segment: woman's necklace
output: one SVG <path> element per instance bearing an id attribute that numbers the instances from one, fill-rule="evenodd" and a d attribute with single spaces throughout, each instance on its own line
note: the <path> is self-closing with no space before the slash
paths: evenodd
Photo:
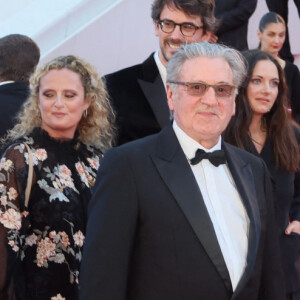
<path id="1" fill-rule="evenodd" d="M 259 154 L 261 152 L 264 146 L 267 136 L 267 132 L 264 120 L 259 116 L 255 115 L 255 118 L 253 118 L 249 129 L 249 133 L 251 141 L 253 142 L 255 147 Z"/>
<path id="2" fill-rule="evenodd" d="M 263 146 L 263 143 L 261 142 L 256 141 L 256 140 L 251 137 L 250 137 L 253 142 L 261 146 Z"/>
<path id="3" fill-rule="evenodd" d="M 266 139 L 266 133 L 262 132 L 260 134 L 256 134 L 255 136 L 255 140 L 251 135 L 250 138 L 252 142 L 253 142 L 256 149 L 258 153 L 262 153 L 261 152 L 264 146 Z"/>

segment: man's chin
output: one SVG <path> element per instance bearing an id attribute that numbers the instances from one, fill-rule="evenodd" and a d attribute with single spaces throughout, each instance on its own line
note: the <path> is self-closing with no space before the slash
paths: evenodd
<path id="1" fill-rule="evenodd" d="M 175 49 L 173 50 L 169 50 L 167 53 L 166 58 L 165 56 L 166 61 L 169 61 L 175 54 L 178 50 L 179 49 Z"/>
<path id="2" fill-rule="evenodd" d="M 177 52 L 179 48 L 172 48 L 168 46 L 167 45 L 163 52 L 162 53 L 163 56 L 166 61 L 170 60 L 173 55 Z"/>

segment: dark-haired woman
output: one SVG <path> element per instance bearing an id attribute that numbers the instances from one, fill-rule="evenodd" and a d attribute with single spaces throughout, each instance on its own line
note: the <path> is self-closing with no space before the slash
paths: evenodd
<path id="1" fill-rule="evenodd" d="M 282 262 L 285 273 L 287 299 L 300 299 L 300 270 L 299 266 L 300 218 L 300 183 L 299 160 L 299 149 L 300 137 L 299 132 L 292 124 L 287 108 L 286 86 L 282 69 L 279 63 L 273 56 L 259 50 L 245 52 L 245 56 L 248 63 L 248 75 L 239 91 L 236 101 L 236 113 L 224 134 L 224 140 L 261 157 L 268 167 L 274 183 L 274 194 L 277 222 L 279 231 L 282 256 Z"/>
<path id="2" fill-rule="evenodd" d="M 283 60 L 279 56 L 279 52 L 282 48 L 286 37 L 286 25 L 284 19 L 279 15 L 273 12 L 267 12 L 261 19 L 259 25 L 258 33 L 258 37 L 260 41 L 260 49 L 270 54 L 277 59 L 281 66 L 284 70 L 288 87 L 289 93 L 288 91 L 293 118 L 300 124 L 300 76 L 298 67 L 294 64 L 288 61 Z"/>

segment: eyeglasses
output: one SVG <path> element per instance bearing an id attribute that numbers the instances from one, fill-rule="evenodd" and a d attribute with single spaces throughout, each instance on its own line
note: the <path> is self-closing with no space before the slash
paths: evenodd
<path id="1" fill-rule="evenodd" d="M 237 87 L 233 85 L 225 84 L 216 84 L 214 85 L 208 84 L 204 82 L 198 81 L 200 82 L 185 82 L 173 81 L 169 81 L 169 83 L 177 84 L 180 85 L 184 85 L 186 86 L 186 90 L 189 95 L 202 96 L 206 93 L 209 87 L 211 87 L 214 89 L 216 97 L 218 97 L 222 98 L 232 96 L 234 92 Z"/>
<path id="2" fill-rule="evenodd" d="M 172 33 L 177 25 L 180 27 L 180 30 L 183 35 L 187 37 L 190 37 L 194 35 L 197 30 L 202 28 L 205 26 L 197 26 L 192 23 L 176 23 L 170 20 L 159 20 L 158 23 L 159 24 L 162 31 L 166 33 Z"/>

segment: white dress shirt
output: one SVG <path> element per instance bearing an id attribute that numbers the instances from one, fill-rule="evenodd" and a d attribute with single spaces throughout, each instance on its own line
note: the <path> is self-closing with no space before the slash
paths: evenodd
<path id="1" fill-rule="evenodd" d="M 248 249 L 249 219 L 241 198 L 239 194 L 229 169 L 227 165 L 223 164 L 216 167 L 210 163 L 208 159 L 204 159 L 196 165 L 190 165 L 201 192 L 202 196 L 215 231 L 218 242 L 220 247 L 228 270 L 230 275 L 233 291 L 234 291 L 244 272 L 246 265 L 246 261 Z M 210 149 L 206 149 L 200 144 L 186 134 L 174 121 L 173 126 L 176 135 L 188 161 L 195 156 L 196 150 L 200 148 L 208 152 L 210 152 L 221 149 L 221 137 L 216 145 Z"/>
<path id="2" fill-rule="evenodd" d="M 3 85 L 15 82 L 13 81 L 2 81 L 4 82 L 0 82 L 0 86 Z"/>
<path id="3" fill-rule="evenodd" d="M 162 63 L 159 57 L 158 52 L 157 50 L 154 54 L 154 59 L 158 68 L 159 72 L 163 82 L 165 88 L 166 90 L 166 83 L 167 73 L 166 68 Z"/>

